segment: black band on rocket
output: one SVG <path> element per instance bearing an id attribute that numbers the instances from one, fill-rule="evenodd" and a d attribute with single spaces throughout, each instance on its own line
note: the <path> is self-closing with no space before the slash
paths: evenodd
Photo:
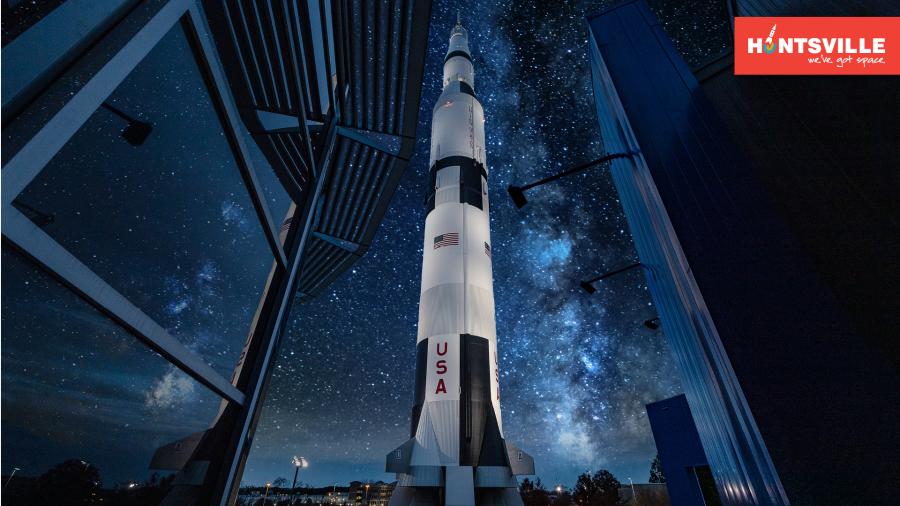
<path id="1" fill-rule="evenodd" d="M 471 57 L 467 52 L 460 50 L 456 50 L 447 54 L 445 58 L 444 63 L 446 63 L 450 58 L 458 56 L 463 57 L 471 62 L 472 62 Z"/>
<path id="2" fill-rule="evenodd" d="M 484 197 L 482 183 L 482 178 L 487 179 L 487 174 L 483 165 L 472 158 L 461 156 L 450 156 L 436 161 L 429 171 L 429 192 L 426 197 L 425 204 L 427 209 L 426 215 L 435 209 L 436 176 L 439 169 L 456 165 L 460 167 L 460 183 L 459 202 L 469 204 L 484 210 Z"/>

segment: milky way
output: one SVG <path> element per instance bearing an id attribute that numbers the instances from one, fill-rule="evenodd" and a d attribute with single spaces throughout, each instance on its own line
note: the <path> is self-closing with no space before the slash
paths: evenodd
<path id="1" fill-rule="evenodd" d="M 642 327 L 642 321 L 656 316 L 641 272 L 635 270 L 602 283 L 591 297 L 577 286 L 583 278 L 637 261 L 627 224 L 608 174 L 599 169 L 529 192 L 529 205 L 518 211 L 504 192 L 508 184 L 521 184 L 603 155 L 603 146 L 597 126 L 590 83 L 585 15 L 603 6 L 603 2 L 573 5 L 544 2 L 527 5 L 504 2 L 463 2 L 459 5 L 470 39 L 476 71 L 476 92 L 486 111 L 495 288 L 505 436 L 534 455 L 538 474 L 545 482 L 571 485 L 579 472 L 606 467 L 618 475 L 644 482 L 655 449 L 643 405 L 680 393 L 680 383 L 662 333 Z M 419 118 L 417 150 L 369 253 L 317 300 L 295 308 L 243 481 L 254 484 L 290 473 L 290 455 L 303 453 L 313 464 L 300 480 L 320 484 L 361 479 L 392 479 L 383 470 L 384 455 L 409 437 L 424 214 L 422 201 L 426 184 L 431 107 L 440 91 L 441 67 L 457 2 L 435 2 Z M 653 6 L 690 63 L 699 63 L 721 48 L 724 16 L 717 5 L 656 2 Z"/>
<path id="2" fill-rule="evenodd" d="M 636 261 L 627 224 L 608 174 L 601 168 L 529 191 L 529 206 L 516 210 L 504 190 L 603 155 L 590 86 L 585 16 L 603 3 L 511 2 L 461 2 L 476 69 L 476 92 L 486 111 L 495 295 L 505 436 L 535 457 L 538 475 L 547 483 L 571 485 L 579 472 L 601 468 L 643 482 L 655 451 L 643 405 L 681 392 L 663 334 L 641 326 L 655 315 L 642 274 L 636 269 L 603 282 L 592 296 L 577 288 L 580 280 Z M 98 109 L 16 201 L 36 210 L 29 216 L 48 234 L 221 374 L 229 378 L 273 260 L 183 32 L 175 28 L 106 101 L 155 125 L 145 145 L 136 149 L 121 140 L 122 121 L 105 109 Z M 355 479 L 392 479 L 383 472 L 385 454 L 409 438 L 431 110 L 440 90 L 442 64 L 457 3 L 435 2 L 423 85 L 416 150 L 369 252 L 315 301 L 293 307 L 243 481 L 256 484 L 292 473 L 291 456 L 305 455 L 312 465 L 299 479 L 316 484 L 346 483 Z M 220 404 L 217 397 L 3 245 L 2 456 L 6 473 L 14 464 L 23 476 L 37 476 L 64 459 L 82 458 L 99 468 L 105 486 L 147 478 L 150 459 L 158 447 L 210 427 Z M 725 32 L 722 2 L 652 2 L 652 6 L 690 64 L 698 64 L 721 49 Z M 251 154 L 272 215 L 283 216 L 290 200 L 252 142 Z"/>

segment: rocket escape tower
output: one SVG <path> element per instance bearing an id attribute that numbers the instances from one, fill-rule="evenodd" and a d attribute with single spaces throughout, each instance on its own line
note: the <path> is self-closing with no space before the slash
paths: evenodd
<path id="1" fill-rule="evenodd" d="M 468 34 L 457 16 L 444 62 L 443 90 L 433 110 L 430 166 L 417 343 L 415 392 L 410 439 L 386 457 L 386 472 L 396 472 L 398 483 L 390 504 L 394 506 L 419 505 L 522 505 L 514 475 L 534 474 L 533 458 L 504 439 L 501 414 L 489 220 L 484 123 L 484 111 L 474 92 L 474 69 L 468 45 Z"/>

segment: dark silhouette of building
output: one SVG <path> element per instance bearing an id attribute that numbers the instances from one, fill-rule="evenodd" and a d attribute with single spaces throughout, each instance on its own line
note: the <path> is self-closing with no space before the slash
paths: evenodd
<path id="1" fill-rule="evenodd" d="M 178 472 L 164 504 L 228 504 L 234 501 L 292 304 L 317 296 L 368 249 L 413 151 L 431 2 L 342 0 L 268 2 L 151 0 L 67 1 L 3 3 L 2 199 L 3 271 L 3 459 L 24 467 L 13 479 L 36 475 L 62 459 L 89 454 L 107 482 L 149 474 L 148 468 Z M 210 318 L 184 322 L 184 309 L 221 280 L 222 295 L 203 303 Z M 54 364 L 71 364 L 72 371 L 33 365 L 34 355 Z M 189 283 L 201 283 L 200 292 L 186 294 Z M 197 333 L 212 344 L 190 342 Z M 181 301 L 160 301 L 178 291 Z M 178 277 L 198 265 L 196 276 Z M 9 382 L 7 374 L 27 374 Z M 141 416 L 148 406 L 155 416 Z"/>
<path id="2" fill-rule="evenodd" d="M 606 151 L 632 153 L 610 165 L 642 264 L 648 265 L 651 292 L 681 375 L 686 397 L 723 504 L 875 504 L 900 495 L 900 436 L 895 425 L 900 416 L 899 343 L 894 337 L 900 321 L 900 250 L 898 182 L 898 83 L 895 77 L 792 77 L 734 76 L 728 50 L 700 67 L 690 69 L 644 1 L 627 1 L 588 18 L 595 101 Z M 733 14 L 897 15 L 898 6 L 881 2 L 772 2 L 740 1 L 726 3 Z"/>
<path id="3" fill-rule="evenodd" d="M 672 506 L 701 506 L 709 504 L 720 504 L 707 460 L 685 396 L 680 395 L 671 398 L 648 404 L 646 410 L 666 480 L 665 485 Z"/>

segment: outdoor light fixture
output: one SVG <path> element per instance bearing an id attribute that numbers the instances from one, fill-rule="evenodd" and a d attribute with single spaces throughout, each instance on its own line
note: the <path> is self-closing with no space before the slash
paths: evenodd
<path id="1" fill-rule="evenodd" d="M 593 284 L 602 280 L 630 270 L 637 267 L 645 267 L 644 264 L 638 262 L 603 274 L 595 278 L 581 282 L 580 285 L 588 294 L 592 294 L 596 292 L 596 288 L 593 287 Z"/>
<path id="2" fill-rule="evenodd" d="M 292 493 L 295 493 L 298 475 L 300 468 L 309 468 L 309 463 L 304 457 L 300 456 L 293 456 L 292 460 L 292 464 L 295 468 L 295 472 L 292 487 Z"/>
<path id="3" fill-rule="evenodd" d="M 45 213 L 25 203 L 18 199 L 17 199 L 12 202 L 13 206 L 21 212 L 39 227 L 43 228 L 55 222 L 55 216 L 50 214 Z"/>
<path id="4" fill-rule="evenodd" d="M 152 132 L 152 124 L 137 119 L 132 117 L 104 101 L 101 106 L 123 119 L 128 123 L 121 133 L 122 137 L 130 144 L 136 147 L 142 145 Z"/>
<path id="5" fill-rule="evenodd" d="M 543 179 L 521 186 L 509 185 L 507 190 L 517 208 L 522 208 L 527 202 L 524 191 L 561 178 L 565 176 L 579 172 L 613 159 L 632 156 L 632 153 L 614 153 L 579 165 Z"/>
<path id="6" fill-rule="evenodd" d="M 265 506 L 270 486 L 271 488 L 271 483 L 267 482 L 265 485 L 265 492 L 262 504 L 262 506 Z"/>

